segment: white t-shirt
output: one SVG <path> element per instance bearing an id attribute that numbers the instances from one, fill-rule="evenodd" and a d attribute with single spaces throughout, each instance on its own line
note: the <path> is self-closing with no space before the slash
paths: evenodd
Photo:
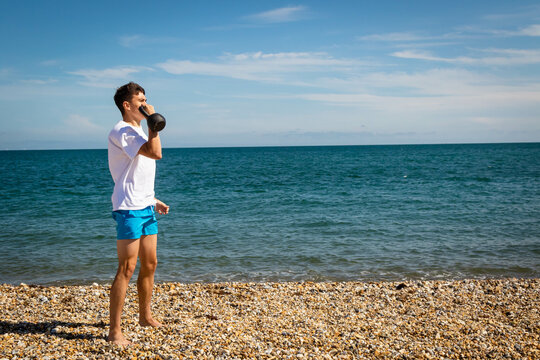
<path id="1" fill-rule="evenodd" d="M 142 155 L 137 154 L 141 146 L 147 142 L 148 138 L 141 127 L 136 127 L 127 123 L 122 120 L 117 123 L 109 134 L 108 141 L 108 159 L 110 172 L 115 184 L 112 196 L 113 211 L 120 210 L 136 210 L 143 209 L 151 205 L 155 205 L 154 190 L 155 173 L 156 167 L 155 160 Z"/>

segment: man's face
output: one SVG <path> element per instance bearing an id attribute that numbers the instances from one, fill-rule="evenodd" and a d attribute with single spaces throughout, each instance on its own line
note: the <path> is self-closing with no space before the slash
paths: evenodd
<path id="1" fill-rule="evenodd" d="M 140 116 L 144 116 L 139 112 L 138 108 L 142 105 L 146 105 L 146 96 L 142 92 L 138 92 L 137 94 L 132 96 L 131 100 L 128 102 L 124 102 L 124 108 L 126 112 L 129 112 L 135 115 Z"/>

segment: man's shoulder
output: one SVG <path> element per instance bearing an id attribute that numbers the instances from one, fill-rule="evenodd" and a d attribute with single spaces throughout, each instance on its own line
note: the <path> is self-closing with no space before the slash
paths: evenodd
<path id="1" fill-rule="evenodd" d="M 137 130 L 134 128 L 128 123 L 122 120 L 120 120 L 120 121 L 116 123 L 109 133 L 109 138 L 115 138 L 120 137 L 124 134 L 129 133 L 137 133 Z"/>
<path id="2" fill-rule="evenodd" d="M 122 136 L 122 133 L 125 132 L 125 126 L 128 125 L 128 124 L 121 120 L 121 121 L 117 122 L 110 131 L 108 135 L 108 140 L 109 144 L 114 143 L 112 144 L 118 145 L 119 142 Z"/>
<path id="3" fill-rule="evenodd" d="M 131 126 L 126 122 L 122 120 L 120 120 L 115 124 L 111 130 L 111 134 L 113 132 L 119 132 L 123 129 L 126 128 L 130 128 Z"/>
<path id="4" fill-rule="evenodd" d="M 149 139 L 141 128 L 138 128 L 122 120 L 117 123 L 110 132 L 108 136 L 109 152 L 121 151 L 127 154 L 130 158 L 134 158 L 142 145 Z"/>

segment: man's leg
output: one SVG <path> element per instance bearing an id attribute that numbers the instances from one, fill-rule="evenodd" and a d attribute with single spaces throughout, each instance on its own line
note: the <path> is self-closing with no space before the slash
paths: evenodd
<path id="1" fill-rule="evenodd" d="M 110 327 L 109 334 L 107 339 L 110 341 L 120 345 L 128 345 L 131 343 L 122 335 L 121 324 L 121 316 L 128 285 L 136 267 L 140 241 L 139 239 L 134 239 L 130 240 L 117 240 L 117 249 L 119 265 L 118 270 L 110 291 Z"/>
<path id="2" fill-rule="evenodd" d="M 151 311 L 151 300 L 154 282 L 154 276 L 157 265 L 157 234 L 153 235 L 144 235 L 141 237 L 139 250 L 140 268 L 137 284 L 139 299 L 139 322 L 141 326 L 148 326 L 159 327 L 163 325 L 153 319 Z"/>

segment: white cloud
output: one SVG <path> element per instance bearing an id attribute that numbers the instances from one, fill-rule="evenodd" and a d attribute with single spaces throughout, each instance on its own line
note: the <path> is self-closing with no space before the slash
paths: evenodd
<path id="1" fill-rule="evenodd" d="M 519 31 L 518 34 L 529 36 L 540 36 L 540 24 L 534 24 L 536 25 L 531 25 Z"/>
<path id="2" fill-rule="evenodd" d="M 91 79 L 102 78 L 123 78 L 133 73 L 141 72 L 141 67 L 119 67 L 117 68 L 112 68 L 100 70 L 91 69 L 87 69 L 71 72 L 71 74 L 78 75 Z"/>
<path id="3" fill-rule="evenodd" d="M 437 46 L 454 44 L 458 41 L 474 38 L 478 38 L 478 34 L 479 32 L 483 34 L 487 33 L 492 34 L 492 30 L 478 30 L 477 28 L 466 26 L 462 26 L 441 34 L 430 34 L 423 32 L 408 31 L 387 33 L 371 34 L 356 37 L 357 40 L 362 41 L 382 42 L 391 43 L 415 43 L 415 46 Z"/>
<path id="4" fill-rule="evenodd" d="M 61 132 L 68 134 L 88 135 L 95 134 L 99 134 L 103 132 L 104 128 L 91 121 L 90 118 L 76 114 L 70 114 L 63 122 L 65 126 L 63 126 Z"/>
<path id="5" fill-rule="evenodd" d="M 121 46 L 129 48 L 133 47 L 142 40 L 142 36 L 138 35 L 132 35 L 130 36 L 122 36 L 119 38 L 119 42 Z"/>
<path id="6" fill-rule="evenodd" d="M 431 52 L 414 50 L 403 50 L 405 51 L 400 51 L 392 53 L 391 55 L 395 57 L 409 59 L 425 60 L 434 61 L 438 61 L 451 62 L 451 59 L 447 59 L 439 57 L 437 57 L 431 54 Z"/>
<path id="7" fill-rule="evenodd" d="M 89 118 L 75 113 L 73 113 L 61 119 L 45 124 L 32 124 L 32 126 L 19 126 L 16 130 L 12 130 L 13 137 L 4 139 L 15 148 L 40 148 L 44 143 L 49 148 L 83 148 L 87 147 L 92 148 L 102 148 L 106 142 L 107 133 L 111 128 L 106 128 L 97 124 Z"/>
<path id="8" fill-rule="evenodd" d="M 460 26 L 454 29 L 454 31 L 438 35 L 427 35 L 414 32 L 399 32 L 375 34 L 371 34 L 357 37 L 359 41 L 372 41 L 396 43 L 409 43 L 414 42 L 419 44 L 424 43 L 424 47 L 427 41 L 431 41 L 430 46 L 447 45 L 449 40 L 459 40 L 472 39 L 482 37 L 504 37 L 527 36 L 531 36 L 535 37 L 540 36 L 540 24 L 533 24 L 518 30 L 502 30 L 490 28 L 484 28 L 476 26 Z M 432 41 L 445 41 L 440 43 Z"/>
<path id="9" fill-rule="evenodd" d="M 528 36 L 535 37 L 540 36 L 540 24 L 533 24 L 526 27 L 515 30 L 509 30 L 487 29 L 481 29 L 473 27 L 466 27 L 465 29 L 479 33 L 487 34 L 496 36 L 501 37 L 517 37 Z"/>
<path id="10" fill-rule="evenodd" d="M 408 42 L 421 41 L 437 39 L 440 37 L 427 36 L 423 36 L 412 32 L 393 32 L 395 33 L 373 34 L 358 37 L 358 40 L 369 41 L 375 41 L 396 42 Z"/>
<path id="11" fill-rule="evenodd" d="M 463 119 L 465 114 L 474 115 L 475 122 L 479 123 L 478 119 L 492 118 L 500 112 L 511 114 L 527 109 L 534 111 L 540 110 L 540 83 L 505 84 L 508 80 L 461 69 L 435 69 L 416 73 L 397 72 L 393 73 L 372 73 L 353 81 L 359 84 L 369 84 L 353 92 L 354 84 L 342 88 L 348 91 L 341 91 L 297 94 L 292 97 L 336 106 L 353 107 L 359 111 L 369 113 L 376 117 L 408 117 L 412 122 L 416 119 L 445 118 Z"/>
<path id="12" fill-rule="evenodd" d="M 433 55 L 430 52 L 414 50 L 407 50 L 395 52 L 390 55 L 400 58 L 421 60 L 441 62 L 468 65 L 497 65 L 502 66 L 521 65 L 536 64 L 540 63 L 540 50 L 532 49 L 486 49 L 481 51 L 481 53 L 490 53 L 494 56 L 473 57 L 467 56 L 463 56 L 451 58 L 447 58 Z"/>
<path id="13" fill-rule="evenodd" d="M 483 16 L 484 19 L 492 21 L 495 21 L 499 23 L 503 21 L 519 21 L 523 22 L 523 19 L 528 19 L 540 16 L 540 5 L 526 5 L 528 6 L 513 6 L 513 11 L 509 11 L 502 13 L 486 14 L 488 15 Z M 517 5 L 520 3 L 515 3 Z"/>
<path id="14" fill-rule="evenodd" d="M 134 48 L 142 46 L 172 44 L 178 41 L 178 39 L 171 37 L 156 37 L 141 35 L 128 35 L 122 36 L 118 38 L 119 44 L 123 47 L 130 48 Z"/>
<path id="15" fill-rule="evenodd" d="M 452 68 L 437 68 L 419 72 L 407 72 L 403 71 L 389 72 L 371 72 L 348 78 L 324 78 L 314 81 L 318 88 L 325 88 L 331 93 L 344 95 L 351 94 L 396 95 L 406 98 L 440 96 L 479 95 L 484 93 L 521 91 L 526 92 L 540 90 L 540 86 L 534 82 L 530 82 L 526 79 L 508 79 L 469 70 Z"/>
<path id="16" fill-rule="evenodd" d="M 85 69 L 69 72 L 69 74 L 75 75 L 83 77 L 86 81 L 80 82 L 85 85 L 97 87 L 108 87 L 106 88 L 114 87 L 118 80 L 127 80 L 134 74 L 146 71 L 153 71 L 152 68 L 140 66 L 123 66 L 99 70 L 93 69 Z"/>
<path id="17" fill-rule="evenodd" d="M 299 20 L 305 17 L 307 8 L 304 6 L 291 6 L 287 7 L 279 8 L 255 14 L 244 17 L 251 21 L 257 22 L 268 23 L 275 23 L 290 22 Z"/>
<path id="18" fill-rule="evenodd" d="M 41 79 L 29 79 L 27 80 L 21 80 L 21 82 L 25 84 L 36 85 L 46 85 L 56 83 L 59 81 L 56 79 L 45 79 L 47 80 Z"/>
<path id="19" fill-rule="evenodd" d="M 11 75 L 15 74 L 15 70 L 12 68 L 0 68 L 0 78 L 5 77 L 11 76 Z"/>
<path id="20" fill-rule="evenodd" d="M 412 95 L 429 96 L 437 95 L 441 96 L 446 95 L 453 95 L 474 94 L 478 92 L 480 87 L 496 88 L 501 79 L 496 78 L 461 69 L 431 69 L 426 71 L 413 73 L 402 72 L 386 73 L 371 73 L 364 77 L 361 81 L 370 85 L 371 89 L 401 89 L 400 93 L 410 96 Z"/>
<path id="21" fill-rule="evenodd" d="M 475 109 L 480 110 L 490 110 L 490 108 L 505 107 L 509 106 L 515 108 L 520 105 L 537 105 L 540 100 L 540 88 L 536 91 L 514 91 L 511 90 L 507 92 L 501 92 L 481 93 L 480 91 L 475 94 L 464 95 L 420 96 L 393 96 L 375 95 L 367 93 L 319 93 L 301 94 L 294 96 L 305 100 L 330 103 L 338 105 L 357 106 L 366 109 L 366 107 L 382 111 L 386 113 L 403 114 L 406 112 L 415 113 L 419 116 L 426 113 L 433 112 L 451 111 L 460 110 L 459 111 Z"/>
<path id="22" fill-rule="evenodd" d="M 41 61 L 39 64 L 42 66 L 57 66 L 62 63 L 61 62 L 61 61 L 57 59 L 51 59 L 49 60 Z"/>
<path id="23" fill-rule="evenodd" d="M 274 82 L 283 80 L 282 74 L 287 73 L 296 73 L 328 71 L 334 71 L 347 68 L 358 64 L 356 61 L 336 59 L 325 53 L 296 52 L 278 53 L 267 53 L 257 52 L 255 53 L 229 54 L 222 57 L 216 62 L 195 62 L 187 60 L 170 60 L 164 63 L 158 64 L 156 66 L 172 74 L 180 75 L 191 74 L 228 77 L 238 79 L 261 81 L 269 81 Z"/>
<path id="24" fill-rule="evenodd" d="M 463 121 L 478 125 L 489 123 L 478 119 L 494 119 L 493 112 L 515 113 L 524 109 L 540 109 L 540 83 L 530 79 L 515 79 L 496 76 L 486 71 L 482 72 L 463 69 L 442 67 L 418 72 L 399 71 L 393 72 L 373 72 L 374 67 L 366 68 L 359 61 L 334 58 L 325 53 L 253 53 L 229 54 L 213 62 L 171 61 L 157 66 L 173 74 L 192 74 L 220 76 L 261 81 L 278 81 L 289 86 L 300 73 L 306 74 L 305 82 L 313 89 L 326 89 L 307 93 L 282 92 L 271 95 L 254 93 L 238 97 L 277 102 L 283 99 L 299 99 L 330 106 L 322 109 L 343 109 L 344 113 L 354 113 L 364 119 L 387 119 L 387 130 L 397 118 L 407 120 L 417 130 L 433 121 Z M 505 63 L 514 59 L 537 55 L 535 51 L 507 49 L 488 49 L 479 51 L 479 58 L 445 58 L 424 52 L 410 51 L 400 55 L 452 64 L 483 63 L 496 63 L 493 59 L 501 58 L 500 63 Z M 291 120 L 296 125 L 298 120 Z"/>

